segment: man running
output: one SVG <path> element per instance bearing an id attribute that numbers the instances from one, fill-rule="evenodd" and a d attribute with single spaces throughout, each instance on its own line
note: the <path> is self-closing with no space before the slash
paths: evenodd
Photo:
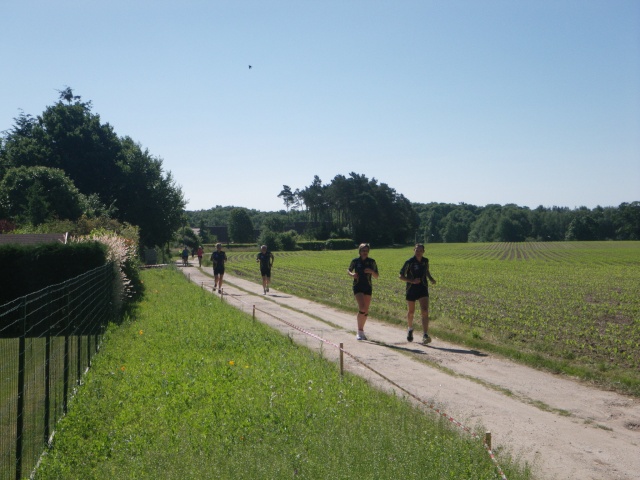
<path id="1" fill-rule="evenodd" d="M 263 289 L 265 294 L 269 292 L 269 286 L 271 278 L 271 269 L 274 261 L 274 257 L 272 253 L 268 251 L 266 245 L 262 245 L 260 251 L 257 255 L 257 261 L 260 265 L 260 270 L 262 277 L 263 285 Z"/>
<path id="2" fill-rule="evenodd" d="M 216 251 L 213 252 L 211 256 L 211 260 L 213 264 L 214 282 L 214 291 L 217 286 L 218 293 L 222 293 L 222 283 L 225 270 L 225 263 L 227 260 L 226 252 L 222 251 L 222 244 L 217 242 L 216 247 Z"/>

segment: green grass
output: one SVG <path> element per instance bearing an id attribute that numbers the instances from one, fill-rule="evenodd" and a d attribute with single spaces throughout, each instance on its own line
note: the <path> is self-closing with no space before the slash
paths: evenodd
<path id="1" fill-rule="evenodd" d="M 35 479 L 151 478 L 174 479 L 194 478 L 229 479 L 304 478 L 371 479 L 375 478 L 498 479 L 495 467 L 478 439 L 450 427 L 447 421 L 416 409 L 404 399 L 375 390 L 357 376 L 339 374 L 338 366 L 303 348 L 185 280 L 181 273 L 169 269 L 142 272 L 146 295 L 134 315 L 120 326 L 111 326 L 82 387 L 72 401 L 69 414 L 59 423 L 53 444 L 37 471 Z M 498 452 L 498 458 L 509 480 L 531 478 L 530 472 L 511 463 L 506 452 Z"/>
<path id="2" fill-rule="evenodd" d="M 439 283 L 431 289 L 431 332 L 440 338 L 501 354 L 534 367 L 567 374 L 625 393 L 640 396 L 640 299 L 637 292 L 640 281 L 640 242 L 559 242 L 547 243 L 429 244 L 425 254 L 430 260 L 431 272 Z M 274 288 L 352 312 L 356 310 L 346 270 L 350 260 L 358 254 L 354 251 L 324 251 L 320 252 L 277 252 L 272 273 L 272 284 Z M 374 249 L 369 253 L 377 262 L 381 277 L 374 281 L 374 292 L 370 313 L 371 317 L 402 325 L 406 324 L 406 303 L 404 299 L 404 284 L 397 279 L 402 263 L 412 255 L 412 248 Z M 228 272 L 259 283 L 259 273 L 253 253 L 229 253 Z"/>

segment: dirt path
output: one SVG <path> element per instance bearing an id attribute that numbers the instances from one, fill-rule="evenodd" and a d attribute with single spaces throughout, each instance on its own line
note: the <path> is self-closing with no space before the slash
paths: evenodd
<path id="1" fill-rule="evenodd" d="M 495 356 L 444 342 L 436 337 L 429 346 L 406 342 L 405 329 L 375 320 L 375 293 L 370 316 L 365 329 L 370 341 L 359 342 L 355 340 L 355 316 L 326 306 L 273 290 L 264 296 L 262 286 L 226 274 L 222 298 L 229 303 L 251 314 L 255 305 L 257 319 L 292 337 L 297 342 L 319 351 L 329 360 L 338 361 L 339 351 L 315 338 L 285 324 L 282 320 L 335 344 L 344 343 L 344 350 L 426 402 L 437 404 L 449 415 L 468 427 L 479 425 L 492 432 L 494 452 L 503 446 L 532 465 L 537 478 L 546 480 L 569 479 L 627 480 L 640 479 L 640 400 L 588 387 L 565 377 L 540 372 Z M 393 386 L 360 364 L 345 356 L 345 369 L 365 377 L 380 389 L 393 390 Z M 197 268 L 184 268 L 183 272 L 194 282 L 211 292 L 214 280 Z"/>

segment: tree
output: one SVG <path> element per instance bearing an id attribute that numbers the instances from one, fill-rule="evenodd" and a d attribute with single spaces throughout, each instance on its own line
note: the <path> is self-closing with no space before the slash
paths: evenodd
<path id="1" fill-rule="evenodd" d="M 596 240 L 598 225 L 590 215 L 582 215 L 574 218 L 569 225 L 566 234 L 566 240 L 577 240 L 581 241 Z"/>
<path id="2" fill-rule="evenodd" d="M 231 212 L 228 227 L 231 240 L 237 243 L 249 243 L 255 241 L 254 230 L 252 222 L 246 209 L 240 208 L 234 208 Z"/>
<path id="3" fill-rule="evenodd" d="M 185 202 L 181 189 L 175 183 L 170 173 L 165 173 L 162 168 L 162 161 L 154 157 L 128 137 L 119 138 L 110 125 L 101 123 L 99 115 L 92 113 L 90 102 L 82 102 L 80 96 L 74 94 L 70 87 L 65 87 L 55 105 L 46 108 L 42 115 L 36 118 L 22 114 L 16 119 L 13 129 L 6 134 L 0 147 L 0 173 L 6 172 L 9 168 L 23 166 L 28 167 L 39 166 L 62 169 L 88 201 L 87 207 L 115 216 L 118 220 L 140 226 L 140 243 L 145 246 L 163 245 L 170 240 L 180 224 Z M 31 199 L 35 202 L 39 197 L 34 189 Z"/>
<path id="4" fill-rule="evenodd" d="M 118 216 L 123 220 L 140 227 L 140 242 L 145 246 L 163 245 L 172 239 L 173 233 L 181 226 L 185 203 L 181 189 L 175 183 L 170 172 L 165 174 L 162 167 L 162 160 L 154 157 L 129 137 L 124 137 L 122 141 L 122 149 L 117 161 L 121 172 L 121 182 L 117 187 L 116 206 L 119 212 Z"/>
<path id="5" fill-rule="evenodd" d="M 82 206 L 84 199 L 73 183 L 62 170 L 44 167 L 23 167 L 9 169 L 0 182 L 0 209 L 7 217 L 17 221 L 27 222 L 33 225 L 39 225 L 52 218 L 76 220 L 83 214 Z"/>
<path id="6" fill-rule="evenodd" d="M 467 243 L 471 225 L 475 219 L 472 213 L 462 208 L 456 208 L 449 213 L 442 221 L 442 238 L 445 243 Z"/>
<path id="7" fill-rule="evenodd" d="M 290 207 L 295 203 L 295 198 L 294 194 L 291 189 L 288 185 L 283 185 L 283 189 L 278 195 L 279 198 L 282 198 L 283 201 L 287 212 L 288 212 Z"/>
<path id="8" fill-rule="evenodd" d="M 287 220 L 285 216 L 280 214 L 270 214 L 264 218 L 262 224 L 262 228 L 269 230 L 273 232 L 284 232 L 287 227 Z"/>
<path id="9" fill-rule="evenodd" d="M 301 191 L 299 195 L 309 214 L 311 220 L 315 222 L 319 221 L 322 215 L 323 208 L 326 203 L 325 193 L 327 188 L 323 186 L 320 178 L 315 174 L 312 184 Z"/>
<path id="10" fill-rule="evenodd" d="M 616 232 L 619 239 L 628 240 L 640 240 L 640 201 L 635 201 L 630 203 L 622 203 L 618 208 L 617 214 L 615 215 L 616 223 Z"/>
<path id="11" fill-rule="evenodd" d="M 201 220 L 198 227 L 199 229 L 199 236 L 202 244 L 203 243 L 211 243 L 211 240 L 210 235 L 206 228 L 204 220 Z"/>
<path id="12" fill-rule="evenodd" d="M 497 241 L 510 242 L 524 242 L 531 232 L 531 226 L 529 220 L 529 210 L 509 203 L 502 208 L 496 229 Z"/>
<path id="13" fill-rule="evenodd" d="M 109 205 L 115 200 L 116 187 L 120 182 L 119 170 L 116 163 L 116 159 L 120 151 L 120 142 L 112 127 L 108 124 L 101 124 L 99 115 L 91 113 L 91 102 L 81 102 L 79 96 L 69 96 L 63 90 L 60 100 L 54 105 L 46 108 L 42 115 L 35 118 L 23 114 L 16 121 L 16 125 L 6 138 L 5 156 L 8 162 L 14 166 L 43 166 L 62 169 L 84 195 L 97 193 L 104 204 Z"/>
<path id="14" fill-rule="evenodd" d="M 497 226 L 500 216 L 502 207 L 499 205 L 487 205 L 476 218 L 472 225 L 469 234 L 469 241 L 474 242 L 491 242 L 496 241 L 497 235 Z"/>

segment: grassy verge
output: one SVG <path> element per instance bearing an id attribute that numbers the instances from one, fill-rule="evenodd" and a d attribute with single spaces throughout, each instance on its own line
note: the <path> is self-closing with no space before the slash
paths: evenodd
<path id="1" fill-rule="evenodd" d="M 218 479 L 297 478 L 419 478 L 498 479 L 494 465 L 478 440 L 451 430 L 447 422 L 427 415 L 400 398 L 374 390 L 358 377 L 347 375 L 341 377 L 336 366 L 303 348 L 184 280 L 181 274 L 171 270 L 142 272 L 147 294 L 130 320 L 108 330 L 102 349 L 71 406 L 69 415 L 60 422 L 53 444 L 36 473 L 35 479 L 148 478 L 214 478 Z M 510 480 L 530 478 L 530 472 L 510 462 L 506 453 L 498 454 L 503 469 Z"/>

